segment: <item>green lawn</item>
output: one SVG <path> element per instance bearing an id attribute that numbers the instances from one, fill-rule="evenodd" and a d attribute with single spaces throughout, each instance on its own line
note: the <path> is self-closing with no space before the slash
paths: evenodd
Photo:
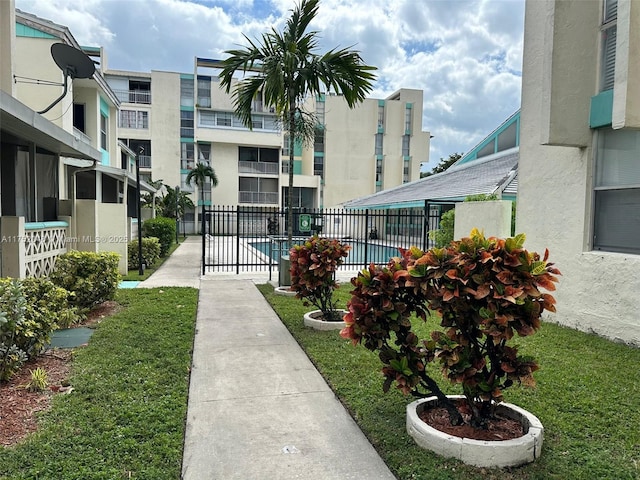
<path id="1" fill-rule="evenodd" d="M 303 327 L 302 314 L 310 309 L 295 298 L 275 295 L 270 285 L 259 285 L 260 289 L 285 324 L 310 357 L 394 473 L 400 479 L 465 479 L 586 479 L 640 479 L 640 349 L 614 343 L 592 335 L 546 323 L 535 336 L 516 339 L 522 352 L 534 355 L 542 368 L 536 374 L 537 388 L 512 387 L 505 392 L 506 401 L 517 404 L 537 415 L 545 427 L 542 457 L 531 465 L 503 470 L 481 469 L 467 466 L 457 461 L 441 458 L 416 446 L 405 431 L 405 407 L 411 400 L 395 389 L 386 394 L 382 392 L 381 364 L 375 354 L 340 337 L 337 331 L 321 332 Z M 416 320 L 422 339 L 437 324 L 432 319 L 427 326 Z M 337 292 L 343 307 L 349 297 L 350 285 L 345 285 Z M 449 388 L 449 393 L 462 393 Z"/>
<path id="2" fill-rule="evenodd" d="M 71 380 L 74 391 L 68 395 L 56 395 L 52 409 L 41 417 L 41 429 L 13 448 L 0 448 L 0 478 L 4 480 L 92 480 L 145 479 L 150 480 L 179 479 L 180 475 L 188 390 L 188 382 L 197 303 L 197 290 L 188 288 L 118 290 L 116 300 L 126 308 L 102 321 L 87 346 L 75 350 Z"/>

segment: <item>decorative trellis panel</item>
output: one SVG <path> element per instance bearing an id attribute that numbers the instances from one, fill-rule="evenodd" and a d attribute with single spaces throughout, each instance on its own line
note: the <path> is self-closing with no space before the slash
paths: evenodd
<path id="1" fill-rule="evenodd" d="M 50 227 L 46 228 L 25 230 L 25 267 L 27 277 L 40 277 L 47 276 L 53 271 L 57 257 L 67 251 L 67 246 L 66 242 L 67 234 L 67 227 Z"/>

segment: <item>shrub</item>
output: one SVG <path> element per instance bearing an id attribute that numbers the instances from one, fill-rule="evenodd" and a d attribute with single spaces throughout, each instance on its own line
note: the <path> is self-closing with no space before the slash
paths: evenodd
<path id="1" fill-rule="evenodd" d="M 39 367 L 34 370 L 31 370 L 31 378 L 29 382 L 26 387 L 28 391 L 35 392 L 42 392 L 47 388 L 48 384 L 48 375 L 46 371 L 42 368 Z"/>
<path id="2" fill-rule="evenodd" d="M 161 247 L 160 252 L 160 256 L 166 256 L 175 239 L 176 233 L 176 224 L 174 219 L 163 217 L 157 217 L 148 220 L 143 223 L 143 235 L 146 237 L 154 237 L 158 238 Z"/>
<path id="3" fill-rule="evenodd" d="M 354 287 L 345 320 L 347 327 L 340 332 L 342 336 L 379 353 L 385 379 L 383 388 L 386 392 L 394 382 L 403 393 L 419 397 L 436 395 L 449 413 L 451 424 L 464 424 L 461 414 L 426 372 L 426 365 L 432 361 L 438 361 L 446 378 L 452 383 L 461 385 L 471 414 L 470 424 L 474 427 L 485 427 L 496 404 L 503 400 L 503 390 L 516 382 L 528 385 L 534 384 L 532 373 L 539 367 L 532 358 L 518 355 L 517 347 L 506 345 L 516 333 L 520 336 L 531 335 L 540 328 L 540 317 L 544 310 L 555 311 L 555 299 L 539 289 L 555 290 L 556 275 L 560 273 L 548 260 L 548 250 L 543 258 L 524 249 L 524 234 L 506 239 L 486 238 L 474 228 L 470 236 L 441 249 L 435 248 L 425 253 L 415 247 L 401 251 L 403 257 L 391 259 L 386 267 L 372 265 L 351 281 Z M 429 339 L 420 340 L 412 330 L 411 315 L 416 315 L 425 320 L 429 309 L 440 315 L 442 330 L 432 332 Z"/>
<path id="4" fill-rule="evenodd" d="M 89 309 L 96 305 L 108 300 L 112 300 L 115 296 L 119 281 L 118 266 L 119 258 L 118 254 L 111 252 L 94 253 L 90 252 L 70 251 L 58 257 L 55 268 L 50 277 L 54 283 L 70 292 L 69 299 L 71 305 L 76 306 L 81 310 Z"/>
<path id="5" fill-rule="evenodd" d="M 142 237 L 142 253 L 143 263 L 148 267 L 153 265 L 160 257 L 161 247 L 158 238 L 154 237 Z M 138 240 L 137 239 L 128 243 L 128 270 L 139 269 L 138 254 Z"/>
<path id="6" fill-rule="evenodd" d="M 342 244 L 336 239 L 330 239 L 313 236 L 300 245 L 294 245 L 290 250 L 290 260 L 291 290 L 296 291 L 296 297 L 304 300 L 304 305 L 313 305 L 322 312 L 324 319 L 328 321 L 341 321 L 342 319 L 336 310 L 336 303 L 332 299 L 333 292 L 338 286 L 335 280 L 335 271 L 343 262 L 343 258 L 347 257 L 350 246 Z"/>
<path id="7" fill-rule="evenodd" d="M 25 320 L 26 300 L 20 283 L 16 280 L 10 280 L 0 283 L 0 381 L 5 381 L 11 378 L 19 369 L 27 359 L 27 354 L 16 345 L 17 330 Z"/>

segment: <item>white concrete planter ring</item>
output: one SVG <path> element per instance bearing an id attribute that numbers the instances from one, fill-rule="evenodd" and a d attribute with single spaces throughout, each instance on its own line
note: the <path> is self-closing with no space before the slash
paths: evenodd
<path id="1" fill-rule="evenodd" d="M 274 287 L 274 293 L 278 295 L 289 296 L 295 296 L 296 292 L 292 290 L 290 286 L 282 286 L 278 287 Z"/>
<path id="2" fill-rule="evenodd" d="M 314 318 L 316 317 L 320 317 L 322 311 L 318 310 L 313 310 L 315 311 L 308 312 L 304 314 L 304 325 L 308 327 L 323 331 L 332 330 L 342 329 L 346 327 L 345 321 L 325 321 L 320 318 Z M 337 312 L 346 313 L 346 310 L 339 310 Z"/>
<path id="3" fill-rule="evenodd" d="M 450 457 L 458 459 L 468 464 L 480 467 L 507 467 L 520 465 L 532 462 L 540 456 L 543 440 L 543 427 L 538 418 L 521 408 L 509 403 L 501 403 L 495 408 L 500 415 L 520 422 L 525 433 L 522 437 L 501 441 L 486 441 L 457 437 L 440 431 L 430 426 L 419 418 L 419 414 L 426 409 L 437 404 L 436 396 L 411 402 L 407 407 L 406 429 L 409 434 L 419 446 L 444 457 Z M 464 398 L 464 396 L 449 396 L 450 399 Z"/>

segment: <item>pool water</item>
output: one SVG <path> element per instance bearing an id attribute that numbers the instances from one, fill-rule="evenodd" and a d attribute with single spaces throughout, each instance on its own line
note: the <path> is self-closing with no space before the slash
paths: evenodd
<path id="1" fill-rule="evenodd" d="M 345 243 L 351 246 L 348 256 L 343 265 L 352 265 L 363 266 L 372 262 L 378 264 L 386 264 L 390 258 L 401 255 L 397 248 L 383 245 L 373 244 L 367 244 L 357 241 L 347 241 Z M 270 242 L 266 241 L 248 243 L 254 248 L 266 255 L 269 255 L 269 248 Z M 272 252 L 272 260 L 277 260 L 279 253 L 276 249 L 276 244 Z M 366 248 L 366 259 L 365 256 L 365 246 Z M 283 252 L 286 254 L 289 252 Z"/>

